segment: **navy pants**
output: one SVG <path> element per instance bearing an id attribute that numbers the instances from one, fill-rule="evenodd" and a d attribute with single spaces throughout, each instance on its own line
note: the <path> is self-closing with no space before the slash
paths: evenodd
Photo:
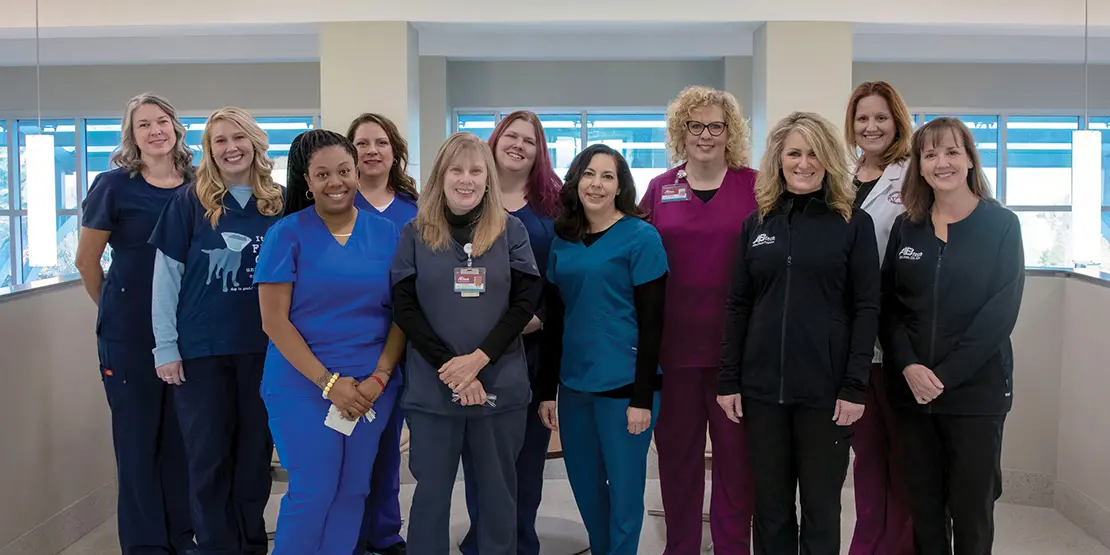
<path id="1" fill-rule="evenodd" d="M 528 410 L 524 442 L 516 461 L 517 481 L 517 554 L 522 555 L 538 555 L 540 551 L 540 543 L 534 527 L 542 497 L 543 475 L 547 452 L 550 442 L 551 432 L 538 417 L 538 402 L 530 406 Z M 464 555 L 478 555 L 477 536 L 478 538 L 479 508 L 478 490 L 475 480 L 475 471 L 469 450 L 464 450 L 462 458 L 465 482 L 466 500 L 471 525 L 459 548 Z"/>
<path id="2" fill-rule="evenodd" d="M 122 555 L 145 555 L 184 554 L 195 548 L 188 502 L 188 478 L 183 444 L 175 413 L 170 387 L 157 377 L 151 344 L 108 341 L 101 339 L 98 344 L 102 380 L 111 412 L 114 448 L 117 462 L 118 506 L 117 512 L 118 534 Z"/>
<path id="3" fill-rule="evenodd" d="M 379 413 L 379 417 L 388 419 L 379 439 L 378 450 L 371 473 L 370 491 L 366 501 L 359 544 L 352 555 L 363 555 L 364 551 L 376 552 L 402 542 L 400 534 L 402 520 L 399 500 L 400 488 L 400 470 L 401 460 L 400 447 L 404 418 L 400 403 L 396 403 L 391 413 L 387 415 Z M 402 376 L 395 372 L 389 381 L 396 382 L 399 389 L 403 384 Z M 402 395 L 398 392 L 397 399 Z"/>
<path id="4" fill-rule="evenodd" d="M 199 555 L 264 555 L 269 551 L 264 516 L 272 483 L 270 468 L 273 449 L 265 406 L 259 393 L 265 354 L 247 354 L 197 358 L 183 361 L 184 383 L 173 388 L 178 416 L 188 461 L 191 515 L 194 525 Z"/>
<path id="5" fill-rule="evenodd" d="M 296 391 L 287 393 L 268 392 L 264 397 L 269 416 L 270 427 L 282 465 L 289 473 L 289 488 L 282 500 L 277 526 L 273 555 L 341 555 L 354 552 L 358 543 L 364 508 L 370 489 L 370 474 L 378 449 L 378 442 L 388 420 L 384 415 L 391 414 L 400 388 L 399 380 L 391 379 L 373 407 L 377 416 L 371 423 L 360 419 L 350 437 L 323 425 L 331 404 L 318 393 Z M 355 371 L 342 374 L 358 376 Z"/>

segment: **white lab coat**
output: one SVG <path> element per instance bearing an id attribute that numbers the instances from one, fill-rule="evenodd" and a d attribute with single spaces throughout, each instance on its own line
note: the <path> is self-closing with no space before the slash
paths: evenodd
<path id="1" fill-rule="evenodd" d="M 897 216 L 904 212 L 901 197 L 902 181 L 909 159 L 889 165 L 862 204 L 861 208 L 870 215 L 873 221 L 878 245 L 880 262 L 882 264 L 889 238 L 890 231 Z M 882 352 L 877 342 L 873 362 L 879 364 L 882 360 Z"/>

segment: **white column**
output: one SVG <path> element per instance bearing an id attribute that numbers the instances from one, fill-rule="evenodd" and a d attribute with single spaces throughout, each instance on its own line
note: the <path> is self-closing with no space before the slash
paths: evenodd
<path id="1" fill-rule="evenodd" d="M 772 21 L 764 24 L 755 32 L 753 48 L 753 90 L 752 94 L 753 164 L 758 165 L 765 149 L 767 132 L 782 118 L 795 111 L 815 112 L 825 117 L 839 129 L 843 127 L 843 119 L 848 99 L 852 89 L 852 24 L 828 22 L 790 22 Z"/>
<path id="2" fill-rule="evenodd" d="M 431 171 L 437 152 L 448 136 L 450 127 L 450 112 L 447 91 L 447 58 L 443 56 L 421 56 L 420 61 L 420 70 L 421 92 L 420 98 L 421 156 L 419 163 L 422 168 L 421 184 L 426 181 Z"/>
<path id="3" fill-rule="evenodd" d="M 380 113 L 396 123 L 409 144 L 410 174 L 419 179 L 420 167 L 420 77 L 418 33 L 406 22 L 342 22 L 321 24 L 320 28 L 321 126 L 344 134 L 350 122 L 360 114 L 366 112 Z"/>

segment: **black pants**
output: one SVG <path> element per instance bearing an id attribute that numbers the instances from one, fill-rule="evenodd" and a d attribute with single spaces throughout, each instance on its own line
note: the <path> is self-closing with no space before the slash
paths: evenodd
<path id="1" fill-rule="evenodd" d="M 273 448 L 266 407 L 259 393 L 265 357 L 262 353 L 197 358 L 183 361 L 185 382 L 174 388 L 175 400 L 188 463 L 191 513 L 195 529 L 199 555 L 264 555 L 269 551 L 264 516 L 272 484 L 270 469 Z"/>
<path id="2" fill-rule="evenodd" d="M 745 398 L 743 402 L 743 420 L 748 444 L 749 462 L 754 481 L 755 509 L 753 524 L 753 554 L 758 555 L 839 555 L 841 545 L 841 491 L 847 474 L 851 428 L 838 426 L 832 419 L 833 411 L 752 401 Z M 800 534 L 795 500 L 800 489 L 801 507 Z"/>
<path id="3" fill-rule="evenodd" d="M 913 522 L 915 552 L 919 555 L 991 555 L 994 537 L 994 506 L 1002 491 L 1000 460 L 1005 416 L 966 416 L 927 414 L 917 412 L 899 411 L 901 445 L 903 449 Z"/>

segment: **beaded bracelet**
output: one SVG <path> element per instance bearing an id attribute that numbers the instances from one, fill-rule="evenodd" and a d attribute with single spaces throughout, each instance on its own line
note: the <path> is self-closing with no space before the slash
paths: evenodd
<path id="1" fill-rule="evenodd" d="M 323 398 L 328 400 L 328 395 L 339 377 L 339 373 L 332 373 L 328 384 L 324 387 L 323 392 Z"/>

